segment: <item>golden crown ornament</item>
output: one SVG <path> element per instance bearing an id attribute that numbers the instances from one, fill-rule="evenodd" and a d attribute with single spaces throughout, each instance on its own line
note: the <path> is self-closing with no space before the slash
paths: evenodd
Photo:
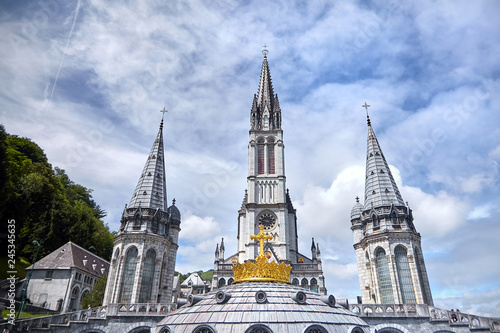
<path id="1" fill-rule="evenodd" d="M 253 281 L 259 281 L 288 283 L 292 266 L 284 263 L 269 262 L 264 253 L 264 239 L 272 239 L 272 235 L 268 235 L 263 232 L 264 226 L 260 225 L 260 232 L 256 235 L 251 235 L 251 239 L 257 239 L 260 243 L 260 249 L 259 254 L 254 262 L 249 260 L 242 264 L 237 263 L 237 264 L 233 266 L 234 283 Z"/>

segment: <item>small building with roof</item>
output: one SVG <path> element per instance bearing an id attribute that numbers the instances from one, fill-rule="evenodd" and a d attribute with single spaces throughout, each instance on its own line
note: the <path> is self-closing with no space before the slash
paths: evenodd
<path id="1" fill-rule="evenodd" d="M 34 305 L 60 312 L 68 312 L 81 309 L 80 303 L 84 295 L 90 292 L 93 286 L 101 276 L 109 274 L 109 262 L 101 258 L 89 251 L 70 241 L 35 263 L 30 281 L 28 286 L 27 297 Z M 33 266 L 29 266 L 26 270 L 30 270 Z"/>
<path id="2" fill-rule="evenodd" d="M 203 280 L 197 272 L 188 275 L 190 276 L 184 280 L 180 285 L 180 291 L 181 289 L 180 298 L 183 299 L 187 299 L 189 295 L 202 295 L 208 293 L 211 289 L 211 282 Z"/>

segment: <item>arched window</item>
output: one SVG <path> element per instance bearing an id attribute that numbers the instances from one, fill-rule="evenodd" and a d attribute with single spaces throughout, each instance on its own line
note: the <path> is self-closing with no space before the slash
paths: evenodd
<path id="1" fill-rule="evenodd" d="M 265 173 L 264 154 L 264 144 L 263 140 L 259 140 L 259 141 L 257 144 L 257 172 L 259 175 Z"/>
<path id="2" fill-rule="evenodd" d="M 394 249 L 396 265 L 400 287 L 400 291 L 402 296 L 402 300 L 404 304 L 412 304 L 416 303 L 415 294 L 408 259 L 406 250 L 403 246 L 399 245 Z"/>
<path id="3" fill-rule="evenodd" d="M 292 281 L 292 285 L 297 285 L 298 287 L 299 283 L 299 280 L 296 278 L 295 277 Z"/>
<path id="4" fill-rule="evenodd" d="M 271 174 L 275 174 L 275 156 L 274 143 L 274 139 L 270 138 L 268 138 L 267 153 L 268 173 Z"/>
<path id="5" fill-rule="evenodd" d="M 226 282 L 224 278 L 221 278 L 220 280 L 219 278 L 218 285 L 219 288 L 225 286 L 226 284 Z"/>
<path id="6" fill-rule="evenodd" d="M 316 292 L 318 292 L 318 287 L 317 280 L 314 278 L 312 278 L 310 282 L 310 290 Z"/>
<path id="7" fill-rule="evenodd" d="M 234 281 L 233 277 L 232 279 L 231 277 L 228 281 L 228 285 L 231 285 Z"/>
<path id="8" fill-rule="evenodd" d="M 255 324 L 251 326 L 244 332 L 247 333 L 273 333 L 271 329 L 265 325 L 261 324 Z"/>
<path id="9" fill-rule="evenodd" d="M 149 249 L 146 254 L 146 256 L 143 268 L 141 284 L 140 292 L 139 297 L 139 303 L 145 303 L 152 300 L 152 296 L 151 295 L 154 275 L 155 269 L 156 253 L 153 249 Z"/>
<path id="10" fill-rule="evenodd" d="M 387 258 L 384 249 L 378 248 L 376 251 L 376 259 L 377 273 L 378 279 L 381 298 L 382 303 L 390 304 L 394 304 L 394 297 L 393 293 L 391 280 Z"/>
<path id="11" fill-rule="evenodd" d="M 136 268 L 137 264 L 137 257 L 138 251 L 136 247 L 131 247 L 128 251 L 126 255 L 125 263 L 122 276 L 122 282 L 119 300 L 118 303 L 130 303 L 132 296 L 132 292 L 135 279 Z"/>
<path id="12" fill-rule="evenodd" d="M 305 278 L 304 277 L 301 281 L 301 287 L 308 289 L 308 280 Z"/>
<path id="13" fill-rule="evenodd" d="M 416 247 L 414 250 L 415 262 L 417 270 L 419 281 L 420 283 L 421 293 L 423 297 L 423 301 L 425 304 L 429 304 L 429 302 L 425 280 L 424 269 L 425 271 L 423 260 L 423 258 L 420 252 Z"/>

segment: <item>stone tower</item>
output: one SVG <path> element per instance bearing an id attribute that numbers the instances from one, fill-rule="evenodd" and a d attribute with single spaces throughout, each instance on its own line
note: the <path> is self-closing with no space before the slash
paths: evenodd
<path id="1" fill-rule="evenodd" d="M 264 225 L 264 231 L 274 237 L 265 244 L 266 255 L 271 261 L 292 263 L 291 283 L 326 294 L 324 284 L 319 247 L 313 241 L 311 248 L 312 254 L 310 258 L 298 252 L 297 217 L 286 186 L 284 155 L 283 132 L 281 125 L 282 116 L 278 96 L 274 93 L 265 49 L 258 91 L 254 97 L 250 115 L 250 125 L 248 151 L 248 169 L 247 186 L 242 205 L 238 213 L 238 252 L 224 259 L 224 246 L 222 241 L 220 247 L 216 246 L 213 285 L 214 289 L 229 283 L 233 281 L 231 266 L 236 263 L 242 263 L 248 260 L 253 260 L 259 255 L 259 244 L 249 237 L 259 232 L 259 225 Z"/>
<path id="2" fill-rule="evenodd" d="M 413 223 L 412 210 L 405 204 L 390 170 L 368 118 L 368 134 L 366 164 L 364 206 L 356 199 L 356 203 L 351 212 L 351 227 L 354 237 L 354 244 L 357 260 L 361 293 L 363 303 L 392 304 L 410 304 L 415 303 L 433 305 L 432 297 L 425 266 L 421 244 L 421 238 Z"/>
<path id="3" fill-rule="evenodd" d="M 181 219 L 179 211 L 175 205 L 175 198 L 172 205 L 167 209 L 166 182 L 163 141 L 163 118 L 158 133 L 139 180 L 129 205 L 125 207 L 122 216 L 120 229 L 114 240 L 113 254 L 104 297 L 104 305 L 118 303 L 170 303 L 172 299 L 172 289 Z"/>

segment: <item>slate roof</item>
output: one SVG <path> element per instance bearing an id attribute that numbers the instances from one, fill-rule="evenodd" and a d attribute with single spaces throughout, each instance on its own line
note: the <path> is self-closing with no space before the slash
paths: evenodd
<path id="1" fill-rule="evenodd" d="M 192 273 L 187 279 L 182 282 L 181 286 L 183 287 L 187 287 L 189 286 L 189 282 L 192 282 L 192 286 L 195 287 L 199 286 L 201 287 L 206 285 L 205 281 L 196 273 Z"/>
<path id="2" fill-rule="evenodd" d="M 141 207 L 146 208 L 159 208 L 164 212 L 167 208 L 166 175 L 165 171 L 164 158 L 163 133 L 163 119 L 162 119 L 158 133 L 147 160 L 131 200 L 128 207 L 133 208 Z"/>
<path id="3" fill-rule="evenodd" d="M 70 241 L 48 255 L 37 261 L 34 268 L 35 270 L 40 269 L 68 269 L 75 267 L 84 272 L 99 277 L 107 273 L 108 275 L 110 263 L 85 249 Z M 25 269 L 31 269 L 31 265 Z"/>
<path id="4" fill-rule="evenodd" d="M 201 325 L 208 325 L 218 333 L 233 332 L 245 332 L 251 325 L 262 323 L 274 332 L 294 332 L 301 333 L 313 325 L 320 325 L 329 332 L 351 332 L 354 327 L 359 327 L 362 332 L 369 332 L 368 324 L 357 315 L 338 305 L 330 306 L 319 298 L 323 296 L 313 292 L 294 285 L 275 283 L 263 283 L 250 282 L 246 283 L 234 284 L 209 293 L 199 298 L 200 300 L 192 305 L 187 304 L 165 317 L 157 327 L 157 333 L 166 327 L 166 332 L 184 333 L 193 332 L 195 328 Z M 304 304 L 300 304 L 290 297 L 302 291 L 307 298 Z M 268 299 L 263 303 L 257 301 L 256 293 L 264 291 Z M 216 295 L 222 292 L 231 296 L 224 302 L 218 302 Z"/>
<path id="5" fill-rule="evenodd" d="M 365 211 L 373 207 L 388 206 L 392 204 L 400 206 L 406 206 L 393 177 L 391 171 L 382 151 L 369 120 L 368 125 L 367 154 L 366 165 L 365 197 L 364 204 Z"/>

